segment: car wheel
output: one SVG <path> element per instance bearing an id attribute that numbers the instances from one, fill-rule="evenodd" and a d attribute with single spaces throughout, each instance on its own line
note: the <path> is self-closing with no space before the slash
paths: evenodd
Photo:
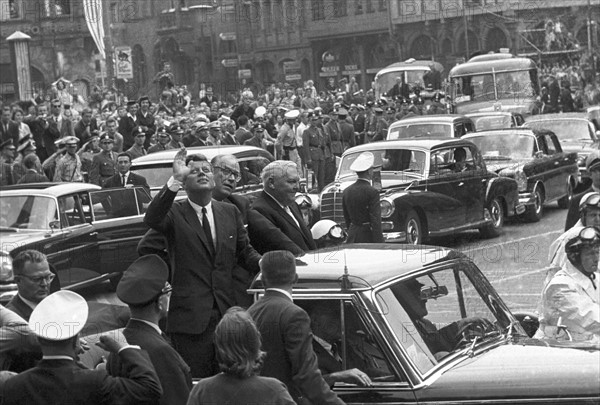
<path id="1" fill-rule="evenodd" d="M 574 191 L 573 186 L 571 181 L 569 181 L 568 184 L 567 191 L 567 195 L 562 198 L 558 200 L 558 207 L 562 209 L 567 209 L 569 206 L 574 194 Z"/>
<path id="2" fill-rule="evenodd" d="M 501 200 L 499 197 L 495 197 L 488 204 L 487 208 L 492 220 L 492 222 L 488 225 L 479 229 L 480 232 L 484 238 L 489 238 L 496 237 L 500 235 L 500 231 L 503 226 L 504 220 L 504 208 Z"/>
<path id="3" fill-rule="evenodd" d="M 414 244 L 412 245 L 421 244 L 424 242 L 424 238 L 422 225 L 419 217 L 417 213 L 412 209 L 407 216 L 404 228 L 406 233 L 406 240 L 407 244 Z"/>
<path id="4" fill-rule="evenodd" d="M 534 195 L 534 204 L 527 207 L 523 217 L 530 222 L 538 222 L 542 218 L 543 214 L 544 195 L 540 187 L 536 186 L 533 193 Z"/>

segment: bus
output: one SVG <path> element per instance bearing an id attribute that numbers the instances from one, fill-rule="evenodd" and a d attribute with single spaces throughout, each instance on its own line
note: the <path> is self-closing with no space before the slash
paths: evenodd
<path id="1" fill-rule="evenodd" d="M 490 54 L 477 56 L 462 64 L 456 66 L 449 72 L 447 92 L 450 96 L 453 104 L 453 112 L 460 114 L 475 112 L 498 111 L 505 111 L 518 113 L 524 116 L 537 113 L 539 93 L 540 93 L 537 67 L 534 61 L 528 58 L 519 58 L 509 54 Z"/>
<path id="2" fill-rule="evenodd" d="M 420 94 L 423 99 L 432 99 L 435 93 L 442 90 L 442 85 L 444 68 L 441 64 L 434 61 L 409 59 L 405 61 L 392 64 L 380 70 L 376 75 L 374 79 L 374 88 L 376 99 L 387 97 L 397 82 L 397 78 L 401 78 L 405 84 L 408 84 L 409 92 L 410 97 L 414 96 L 414 89 L 418 87 L 422 90 Z"/>

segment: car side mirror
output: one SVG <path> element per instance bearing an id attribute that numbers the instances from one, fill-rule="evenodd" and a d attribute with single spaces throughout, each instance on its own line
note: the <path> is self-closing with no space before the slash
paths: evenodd
<path id="1" fill-rule="evenodd" d="M 55 229 L 60 229 L 60 221 L 58 220 L 54 220 L 49 223 L 49 227 L 54 230 Z"/>
<path id="2" fill-rule="evenodd" d="M 447 296 L 448 294 L 448 288 L 445 286 L 429 286 L 427 287 L 422 287 L 420 293 L 420 299 L 425 300 L 436 299 L 440 297 Z"/>
<path id="3" fill-rule="evenodd" d="M 544 155 L 543 151 L 537 151 L 536 153 L 535 151 L 534 158 L 538 159 L 543 157 Z"/>

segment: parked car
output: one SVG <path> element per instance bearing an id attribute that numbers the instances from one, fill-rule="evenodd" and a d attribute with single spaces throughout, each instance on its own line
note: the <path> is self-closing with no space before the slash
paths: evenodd
<path id="1" fill-rule="evenodd" d="M 590 153 L 599 149 L 600 145 L 600 129 L 596 129 L 594 124 L 588 116 L 584 113 L 562 113 L 558 114 L 548 114 L 532 116 L 527 118 L 524 127 L 535 129 L 552 131 L 557 135 L 564 152 L 574 152 L 578 153 L 579 180 L 581 187 L 586 188 L 591 184 L 585 165 L 585 160 Z"/>
<path id="2" fill-rule="evenodd" d="M 473 143 L 458 139 L 424 140 L 413 139 L 370 143 L 349 149 L 342 156 L 335 182 L 325 187 L 320 196 L 320 219 L 330 219 L 343 224 L 342 193 L 348 186 L 356 181 L 356 174 L 350 170 L 350 165 L 364 150 L 374 153 L 376 170 L 374 184 L 381 189 L 382 226 L 385 240 L 391 242 L 423 243 L 428 237 L 452 234 L 469 229 L 479 229 L 483 237 L 493 237 L 498 235 L 506 217 L 523 210 L 518 203 L 517 184 L 514 180 L 501 177 L 488 171 L 478 149 Z M 466 170 L 455 172 L 454 151 L 460 148 L 466 150 Z"/>
<path id="3" fill-rule="evenodd" d="M 305 309 L 313 322 L 313 334 L 320 338 L 321 325 L 339 333 L 338 347 L 344 369 L 359 368 L 371 378 L 372 385 L 363 387 L 350 383 L 335 383 L 331 389 L 347 404 L 456 404 L 507 403 L 598 404 L 600 399 L 600 345 L 531 339 L 519 322 L 523 314 L 513 314 L 478 267 L 464 253 L 439 247 L 374 244 L 355 245 L 351 244 L 310 252 L 298 259 L 298 280 L 292 291 L 294 303 Z M 264 294 L 264 284 L 260 274 L 248 290 L 257 298 Z"/>
<path id="4" fill-rule="evenodd" d="M 492 111 L 490 112 L 477 112 L 465 114 L 465 116 L 471 119 L 474 123 L 476 131 L 509 128 L 522 126 L 525 121 L 522 115 L 516 112 L 504 111 Z"/>
<path id="5" fill-rule="evenodd" d="M 471 120 L 464 116 L 460 115 L 442 114 L 444 115 L 421 116 L 410 118 L 402 119 L 391 124 L 388 129 L 387 140 L 405 139 L 414 138 L 458 138 L 467 133 L 475 132 L 475 126 Z"/>
<path id="6" fill-rule="evenodd" d="M 260 175 L 264 167 L 274 160 L 273 156 L 266 150 L 250 146 L 212 146 L 208 147 L 193 147 L 187 148 L 188 155 L 199 153 L 205 155 L 209 161 L 217 155 L 234 155 L 239 160 L 242 178 L 237 184 L 236 193 L 248 196 L 252 200 L 257 193 L 262 190 L 261 179 Z M 152 196 L 156 195 L 164 186 L 172 174 L 173 160 L 178 150 L 173 149 L 154 153 L 134 159 L 130 171 L 145 177 L 150 187 Z M 181 189 L 177 198 L 183 198 L 185 191 Z"/>
<path id="7" fill-rule="evenodd" d="M 138 242 L 148 228 L 143 222 L 144 213 L 151 198 L 143 187 L 103 189 L 96 185 L 81 183 L 38 183 L 4 187 L 0 192 L 0 265 L 0 292 L 13 291 L 17 288 L 13 281 L 12 259 L 22 250 L 35 249 L 47 255 L 49 263 L 54 267 L 63 288 L 74 290 L 108 280 L 116 284 L 121 274 L 138 257 L 136 249 Z"/>
<path id="8" fill-rule="evenodd" d="M 530 221 L 539 221 L 543 215 L 543 205 L 557 200 L 560 208 L 567 208 L 577 185 L 578 177 L 577 152 L 563 152 L 559 138 L 551 131 L 516 128 L 501 130 L 480 132 L 464 136 L 463 139 L 473 142 L 479 149 L 488 168 L 501 176 L 513 178 L 518 182 L 520 203 L 526 206 L 524 217 Z"/>

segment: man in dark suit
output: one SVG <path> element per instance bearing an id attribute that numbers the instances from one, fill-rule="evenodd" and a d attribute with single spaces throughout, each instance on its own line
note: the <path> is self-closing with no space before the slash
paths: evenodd
<path id="1" fill-rule="evenodd" d="M 261 214 L 278 228 L 302 251 L 315 250 L 316 246 L 310 231 L 305 224 L 299 208 L 295 201 L 295 196 L 299 188 L 299 178 L 295 162 L 288 161 L 274 161 L 265 167 L 262 173 L 263 191 L 252 205 L 252 209 Z M 276 250 L 281 250 L 286 247 L 275 241 L 268 240 L 260 228 L 256 229 L 250 228 L 250 237 L 256 250 L 261 253 Z"/>
<path id="2" fill-rule="evenodd" d="M 75 359 L 80 351 L 79 334 L 87 320 L 88 307 L 84 298 L 72 291 L 59 291 L 44 299 L 32 313 L 29 325 L 37 336 L 43 353 L 43 359 L 37 366 L 11 378 L 4 383 L 2 404 L 20 404 L 36 405 L 129 403 L 153 403 L 159 400 L 162 392 L 159 380 L 147 354 L 134 346 L 126 345 L 106 336 L 101 336 L 98 345 L 121 359 L 125 373 L 124 377 L 118 378 L 110 377 L 105 370 L 86 369 L 77 364 Z"/>
<path id="3" fill-rule="evenodd" d="M 379 192 L 371 185 L 371 181 L 374 161 L 374 155 L 370 152 L 363 152 L 356 159 L 349 168 L 356 172 L 358 177 L 357 181 L 346 189 L 343 193 L 342 204 L 344 217 L 348 233 L 347 243 L 384 243 L 383 239 L 381 219 L 380 196 Z"/>
<path id="4" fill-rule="evenodd" d="M 95 118 L 92 117 L 92 110 L 89 108 L 83 108 L 80 121 L 75 125 L 74 130 L 75 134 L 80 140 L 82 144 L 86 143 L 92 136 L 93 131 L 98 131 L 98 126 Z"/>
<path id="5" fill-rule="evenodd" d="M 44 133 L 48 125 L 48 121 L 47 110 L 48 108 L 46 104 L 41 104 L 36 107 L 36 117 L 32 117 L 25 122 L 29 125 L 32 135 L 37 147 L 36 153 L 39 157 L 41 162 L 45 161 L 48 157 L 44 140 Z"/>
<path id="6" fill-rule="evenodd" d="M 141 186 L 145 191 L 136 189 L 137 201 L 140 208 L 145 204 L 150 203 L 150 189 L 145 178 L 143 176 L 130 172 L 131 162 L 131 157 L 128 152 L 123 152 L 117 155 L 117 173 L 104 182 L 103 188 L 132 188 L 136 186 Z M 138 211 L 136 206 L 134 196 L 132 192 L 127 192 L 123 193 L 116 193 L 111 195 L 109 211 L 110 209 L 114 217 L 120 217 L 136 215 Z"/>
<path id="7" fill-rule="evenodd" d="M 324 380 L 318 368 L 317 358 L 312 345 L 312 333 L 310 327 L 310 319 L 305 311 L 293 303 L 292 294 L 292 287 L 297 280 L 295 259 L 292 253 L 285 251 L 273 251 L 265 254 L 260 263 L 264 283 L 266 288 L 265 295 L 248 309 L 249 314 L 253 317 L 260 332 L 264 351 L 268 352 L 260 375 L 276 378 L 284 383 L 295 401 L 301 403 L 303 397 L 316 404 L 344 404 Z"/>
<path id="8" fill-rule="evenodd" d="M 18 182 L 18 184 L 31 183 L 49 182 L 49 179 L 43 174 L 41 174 L 41 170 L 42 166 L 39 157 L 35 154 L 29 154 L 23 159 L 22 164 L 25 169 L 25 173 Z"/>
<path id="9" fill-rule="evenodd" d="M 71 136 L 75 136 L 74 128 L 71 120 L 64 117 L 61 113 L 61 108 L 62 106 L 60 100 L 56 99 L 51 102 L 51 114 L 48 120 L 48 125 L 43 135 L 44 144 L 46 148 L 46 153 L 50 156 L 55 153 L 57 149 L 55 143 L 57 139 Z"/>
<path id="10" fill-rule="evenodd" d="M 232 288 L 233 274 L 238 263 L 252 273 L 258 272 L 259 255 L 250 244 L 239 210 L 233 205 L 212 200 L 212 194 L 215 187 L 213 167 L 203 155 L 193 155 L 186 158 L 186 150 L 182 149 L 176 154 L 173 165 L 173 176 L 151 202 L 145 217 L 146 224 L 165 235 L 172 259 L 173 269 L 173 295 L 168 315 L 167 330 L 170 334 L 175 348 L 190 366 L 193 377 L 205 377 L 217 373 L 213 341 L 213 334 L 220 317 L 236 302 Z M 188 198 L 174 203 L 177 192 L 181 187 L 185 188 Z"/>
<path id="11" fill-rule="evenodd" d="M 2 112 L 0 118 L 0 142 L 3 142 L 9 139 L 12 139 L 14 145 L 17 145 L 19 140 L 19 127 L 17 123 L 11 120 L 11 108 L 8 106 L 2 106 Z"/>
<path id="12" fill-rule="evenodd" d="M 127 104 L 128 111 L 126 115 L 119 120 L 118 131 L 124 138 L 123 143 L 123 150 L 129 149 L 134 143 L 134 137 L 132 132 L 135 127 L 138 126 L 137 119 L 138 105 L 136 101 L 129 101 Z"/>
<path id="13" fill-rule="evenodd" d="M 580 202 L 583 196 L 589 192 L 600 192 L 600 153 L 594 151 L 587 156 L 586 161 L 586 169 L 590 176 L 592 183 L 590 187 L 574 196 L 570 201 L 565 224 L 565 232 L 571 228 L 576 224 L 580 217 L 579 206 L 580 208 Z"/>
<path id="14" fill-rule="evenodd" d="M 141 128 L 144 133 L 148 134 L 152 134 L 156 131 L 156 127 L 154 115 L 150 111 L 151 102 L 148 96 L 142 96 L 138 101 L 140 108 L 136 113 L 137 119 L 137 125 Z M 147 149 L 150 145 L 150 136 L 147 137 L 143 146 Z"/>
<path id="15" fill-rule="evenodd" d="M 159 327 L 159 320 L 166 317 L 172 288 L 167 281 L 169 270 L 167 264 L 159 257 L 155 255 L 149 255 L 137 259 L 125 272 L 117 287 L 117 295 L 119 299 L 128 305 L 131 312 L 131 317 L 123 333 L 129 344 L 136 345 L 149 354 L 163 388 L 163 393 L 160 405 L 186 405 L 192 382 L 189 367 L 175 350 L 170 345 Z M 126 375 L 123 365 L 118 356 L 112 355 L 108 358 L 107 369 L 113 377 Z"/>
<path id="16" fill-rule="evenodd" d="M 209 108 L 214 101 L 218 102 L 218 97 L 213 94 L 213 90 L 211 86 L 206 89 L 206 93 L 205 96 L 200 99 L 200 103 L 206 103 L 206 104 Z"/>

